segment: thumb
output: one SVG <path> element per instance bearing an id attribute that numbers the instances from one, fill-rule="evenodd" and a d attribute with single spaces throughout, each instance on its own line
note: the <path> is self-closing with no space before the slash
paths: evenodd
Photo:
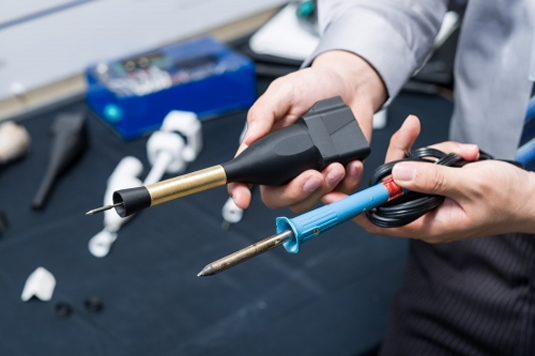
<path id="1" fill-rule="evenodd" d="M 272 82 L 264 94 L 261 95 L 248 111 L 247 118 L 247 129 L 243 139 L 242 144 L 248 145 L 269 133 L 272 130 L 275 123 L 287 115 L 294 104 L 293 87 L 292 74 L 279 78 Z M 296 116 L 295 119 L 296 121 L 299 116 Z"/>
<path id="2" fill-rule="evenodd" d="M 421 162 L 402 162 L 395 165 L 392 170 L 392 175 L 395 182 L 400 186 L 408 190 L 422 193 L 446 196 L 454 198 L 460 196 L 464 190 L 465 183 L 465 179 L 463 179 L 461 169 L 432 164 Z"/>

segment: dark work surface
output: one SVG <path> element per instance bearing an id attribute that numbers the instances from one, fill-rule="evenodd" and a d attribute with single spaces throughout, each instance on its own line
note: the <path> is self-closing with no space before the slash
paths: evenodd
<path id="1" fill-rule="evenodd" d="M 124 143 L 96 118 L 89 117 L 89 149 L 76 166 L 58 182 L 44 210 L 38 213 L 29 208 L 46 166 L 49 126 L 57 113 L 85 108 L 83 102 L 21 122 L 28 129 L 32 139 L 31 153 L 24 159 L 0 171 L 0 209 L 6 212 L 10 225 L 0 240 L 0 355 L 356 355 L 379 343 L 386 323 L 392 298 L 402 281 L 407 245 L 405 240 L 369 235 L 353 223 L 347 223 L 304 245 L 299 255 L 291 255 L 278 248 L 214 277 L 197 278 L 196 274 L 208 263 L 274 233 L 276 216 L 295 216 L 288 210 L 270 210 L 262 205 L 256 192 L 253 203 L 241 222 L 226 231 L 221 229 L 221 209 L 227 198 L 226 188 L 221 187 L 143 211 L 123 228 L 109 255 L 101 259 L 92 256 L 87 249 L 88 240 L 102 229 L 102 216 L 84 216 L 87 210 L 101 205 L 107 178 L 123 156 L 132 154 L 144 162 L 146 175 L 149 168 L 145 151 L 146 138 Z M 381 163 L 389 138 L 408 113 L 419 114 L 423 122 L 423 135 L 417 146 L 445 140 L 452 105 L 443 98 L 403 93 L 391 106 L 387 130 L 375 131 L 371 157 L 366 162 L 367 172 Z M 203 122 L 204 149 L 198 159 L 187 168 L 192 171 L 223 162 L 233 156 L 245 118 L 244 111 Z M 39 266 L 43 266 L 56 276 L 57 283 L 52 300 L 46 303 L 33 299 L 25 303 L 20 298 L 26 278 Z M 93 296 L 103 301 L 105 307 L 99 314 L 84 311 L 83 300 Z M 54 315 L 54 306 L 59 302 L 69 303 L 73 308 L 72 315 L 62 318 Z"/>

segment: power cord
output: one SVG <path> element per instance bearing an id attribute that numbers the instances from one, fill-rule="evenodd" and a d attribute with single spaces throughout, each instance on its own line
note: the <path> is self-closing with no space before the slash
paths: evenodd
<path id="1" fill-rule="evenodd" d="M 444 201 L 445 197 L 437 195 L 431 195 L 414 192 L 408 192 L 395 199 L 373 210 L 367 212 L 367 216 L 372 223 L 380 227 L 387 228 L 398 227 L 406 225 L 417 219 L 421 216 L 439 206 Z M 370 179 L 369 186 L 375 185 L 391 174 L 392 169 L 395 164 L 404 161 L 410 161 L 427 162 L 440 165 L 455 167 L 461 167 L 474 161 L 466 161 L 459 156 L 453 153 L 448 154 L 436 149 L 424 147 L 412 151 L 407 153 L 405 158 L 387 163 L 380 166 L 374 171 Z M 478 161 L 494 159 L 492 156 L 482 151 L 481 150 Z M 522 168 L 522 164 L 514 161 L 502 160 L 518 167 Z"/>

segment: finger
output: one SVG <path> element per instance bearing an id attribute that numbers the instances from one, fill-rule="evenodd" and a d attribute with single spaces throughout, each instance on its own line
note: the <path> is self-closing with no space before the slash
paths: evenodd
<path id="1" fill-rule="evenodd" d="M 351 194 L 356 190 L 360 183 L 362 178 L 364 168 L 362 161 L 352 161 L 346 165 L 345 170 L 345 175 L 341 182 L 338 185 L 335 190 L 347 194 Z"/>
<path id="2" fill-rule="evenodd" d="M 320 172 L 310 170 L 302 173 L 296 177 L 286 185 L 282 186 L 260 186 L 260 189 L 263 203 L 268 207 L 272 209 L 276 209 L 289 206 L 305 199 L 322 186 L 323 182 L 323 177 Z"/>
<path id="3" fill-rule="evenodd" d="M 376 235 L 382 235 L 396 237 L 409 237 L 416 238 L 423 234 L 425 237 L 425 231 L 422 231 L 422 222 L 418 220 L 401 228 L 382 228 L 375 225 L 368 219 L 365 213 L 362 213 L 351 220 L 365 229 L 368 233 Z M 339 192 L 334 191 L 327 194 L 321 200 L 326 204 L 331 204 L 347 197 L 349 195 Z"/>
<path id="4" fill-rule="evenodd" d="M 477 145 L 473 144 L 465 144 L 457 142 L 451 141 L 448 141 L 436 144 L 435 144 L 428 147 L 434 148 L 446 153 L 454 153 L 458 155 L 462 158 L 469 161 L 473 161 L 479 159 L 479 149 Z"/>
<path id="5" fill-rule="evenodd" d="M 392 170 L 392 175 L 395 182 L 402 187 L 407 189 L 413 191 L 429 194 L 441 195 L 454 198 L 460 198 L 465 195 L 461 193 L 471 190 L 467 187 L 466 176 L 463 177 L 463 173 L 461 169 L 443 166 L 420 162 L 402 162 L 395 165 Z"/>
<path id="6" fill-rule="evenodd" d="M 229 183 L 227 187 L 229 194 L 237 206 L 242 209 L 246 209 L 249 207 L 251 200 L 251 193 L 250 189 L 248 185 L 243 183 Z"/>
<path id="7" fill-rule="evenodd" d="M 353 222 L 359 225 L 369 233 L 375 235 L 382 235 L 394 237 L 405 237 L 418 238 L 421 236 L 427 236 L 426 233 L 422 227 L 423 224 L 421 218 L 410 224 L 399 228 L 382 228 L 375 225 L 368 219 L 365 213 L 363 213 L 351 219 Z M 327 204 L 333 203 L 347 197 L 346 194 L 338 192 L 331 192 L 323 197 L 322 201 Z"/>
<path id="8" fill-rule="evenodd" d="M 326 194 L 321 198 L 322 202 L 326 204 L 330 204 L 336 202 L 349 196 L 348 194 L 338 191 L 333 191 L 331 192 Z"/>
<path id="9" fill-rule="evenodd" d="M 393 135 L 390 140 L 390 143 L 385 158 L 385 162 L 388 162 L 401 159 L 405 157 L 406 152 L 410 152 L 410 150 L 416 139 L 420 133 L 420 122 L 418 118 L 413 115 L 409 115 L 404 121 L 402 125 Z"/>
<path id="10" fill-rule="evenodd" d="M 323 195 L 333 190 L 344 177 L 345 171 L 342 165 L 338 163 L 334 163 L 329 166 L 322 172 L 311 170 L 304 172 L 290 182 L 286 185 L 281 187 L 261 187 L 262 197 L 264 204 L 273 209 L 289 206 L 293 211 L 298 212 L 309 210 L 318 202 Z"/>
<path id="11" fill-rule="evenodd" d="M 450 199 L 446 199 L 441 208 L 428 213 L 407 225 L 395 228 L 382 228 L 375 225 L 370 221 L 365 213 L 360 214 L 352 219 L 353 222 L 359 225 L 369 233 L 375 235 L 380 235 L 403 238 L 410 238 L 421 239 L 431 243 L 444 242 L 451 241 L 457 234 L 454 233 L 456 225 L 451 223 L 453 214 L 452 211 L 459 215 L 459 211 L 457 203 Z M 334 191 L 325 195 L 321 200 L 326 204 L 330 204 L 345 198 L 349 195 L 339 192 Z M 462 225 L 463 220 L 462 216 L 458 216 L 459 217 L 452 219 Z"/>
<path id="12" fill-rule="evenodd" d="M 248 145 L 270 132 L 275 122 L 285 116 L 290 110 L 294 99 L 293 92 L 293 82 L 286 77 L 281 77 L 272 82 L 264 94 L 260 96 L 250 109 L 247 116 L 247 130 L 243 139 L 243 143 Z"/>
<path id="13" fill-rule="evenodd" d="M 308 211 L 314 208 L 317 203 L 321 200 L 323 196 L 331 192 L 336 189 L 339 184 L 343 179 L 345 175 L 345 170 L 341 164 L 335 163 L 326 168 L 322 173 L 324 179 L 324 183 L 320 188 L 313 192 L 310 196 L 303 200 L 289 206 L 291 210 L 297 213 L 300 213 Z"/>
<path id="14" fill-rule="evenodd" d="M 437 243 L 450 242 L 459 239 L 459 235 L 466 234 L 469 229 L 469 224 L 466 213 L 460 208 L 458 203 L 451 199 L 446 198 L 440 207 L 427 213 L 410 223 L 401 227 L 391 228 L 381 228 L 375 225 L 369 220 L 365 214 L 362 214 L 352 220 L 358 224 L 371 234 L 378 235 L 382 235 L 394 237 L 419 239 L 431 243 Z"/>
<path id="15" fill-rule="evenodd" d="M 419 239 L 422 235 L 426 236 L 422 228 L 422 223 L 423 217 L 405 226 L 396 228 L 382 228 L 375 225 L 369 220 L 367 216 L 363 213 L 352 219 L 353 222 L 359 225 L 363 228 L 369 233 L 373 235 L 379 235 L 402 238 L 414 238 Z"/>

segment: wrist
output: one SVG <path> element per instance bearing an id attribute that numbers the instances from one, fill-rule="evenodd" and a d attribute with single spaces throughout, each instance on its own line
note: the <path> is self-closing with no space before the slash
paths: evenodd
<path id="1" fill-rule="evenodd" d="M 380 76 L 373 66 L 366 61 L 361 57 L 353 53 L 341 50 L 333 50 L 321 54 L 315 58 L 312 67 L 317 68 L 327 68 L 340 78 L 341 81 L 345 84 L 347 95 L 354 100 L 359 99 L 369 104 L 375 113 L 384 103 L 388 96 L 385 84 Z"/>
<path id="2" fill-rule="evenodd" d="M 333 78 L 332 82 L 342 84 L 342 91 L 340 94 L 344 102 L 350 107 L 367 139 L 370 143 L 373 127 L 373 114 L 383 105 L 387 98 L 387 90 L 380 76 L 370 64 L 357 55 L 350 52 L 339 50 L 335 50 L 322 53 L 316 57 L 312 65 L 314 69 L 327 71 Z"/>

